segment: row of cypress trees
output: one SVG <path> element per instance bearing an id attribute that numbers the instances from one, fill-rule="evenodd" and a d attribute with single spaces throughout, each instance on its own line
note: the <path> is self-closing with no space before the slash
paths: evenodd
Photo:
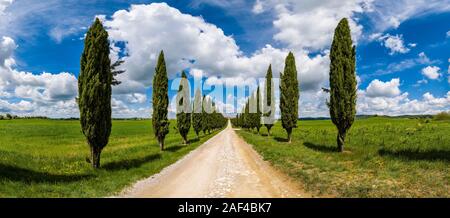
<path id="1" fill-rule="evenodd" d="M 121 84 L 113 77 L 124 72 L 115 69 L 122 62 L 117 62 L 111 65 L 110 54 L 110 46 L 107 32 L 98 17 L 85 35 L 84 49 L 81 56 L 80 67 L 80 73 L 78 79 L 78 89 L 79 95 L 77 99 L 80 115 L 81 130 L 90 148 L 90 156 L 87 160 L 91 163 L 93 168 L 99 168 L 101 152 L 108 143 L 111 132 L 112 122 L 111 98 L 112 92 L 111 86 Z M 168 109 L 169 105 L 167 69 L 164 58 L 164 52 L 161 50 L 155 70 L 153 81 L 153 91 L 152 100 L 153 104 L 152 123 L 155 136 L 157 139 L 161 150 L 164 150 L 164 144 L 165 138 L 169 131 Z M 226 118 L 216 110 L 214 103 L 208 98 L 196 94 L 195 101 L 201 101 L 201 109 L 200 113 L 177 113 L 177 128 L 183 139 L 184 143 L 188 142 L 187 135 L 191 126 L 191 122 L 198 137 L 200 131 L 209 133 L 214 130 L 222 127 L 226 125 Z M 180 98 L 181 106 L 185 101 L 189 101 L 190 97 L 185 96 Z M 210 105 L 213 109 L 207 111 L 202 105 Z M 182 82 L 186 80 L 186 75 L 183 71 L 183 78 Z"/>
<path id="2" fill-rule="evenodd" d="M 227 120 L 217 109 L 214 102 L 209 97 L 205 96 L 202 97 L 199 89 L 197 89 L 194 98 L 194 104 L 190 104 L 190 92 L 185 90 L 189 88 L 188 81 L 186 73 L 183 70 L 177 97 L 177 129 L 182 137 L 184 145 L 189 143 L 188 134 L 192 125 L 198 139 L 200 132 L 211 134 L 212 131 L 222 128 L 226 125 Z M 168 108 L 169 104 L 168 89 L 168 80 L 166 67 L 163 50 L 161 51 L 158 60 L 153 81 L 153 107 L 152 122 L 155 136 L 158 140 L 161 150 L 164 150 L 164 145 L 165 137 L 169 132 Z"/>
<path id="3" fill-rule="evenodd" d="M 274 116 L 274 95 L 272 87 L 272 69 L 270 65 L 267 71 L 266 78 L 264 99 L 266 102 L 262 105 L 260 88 L 258 85 L 256 92 L 249 97 L 242 111 L 242 113 L 237 115 L 232 121 L 233 125 L 248 129 L 255 129 L 259 133 L 263 124 L 267 129 L 270 136 L 270 131 L 273 126 L 273 122 L 264 122 L 265 120 L 262 115 L 267 118 L 268 117 Z M 292 130 L 297 127 L 298 113 L 299 88 L 297 76 L 297 72 L 294 54 L 290 51 L 285 62 L 284 72 L 280 74 L 280 105 L 282 126 L 286 130 L 288 137 L 288 141 L 291 142 Z M 264 107 L 264 105 L 270 107 L 267 111 Z"/>
<path id="4" fill-rule="evenodd" d="M 190 103 L 190 89 L 188 80 L 185 72 L 183 70 L 177 97 L 177 128 L 179 132 L 183 139 L 183 143 L 188 145 L 188 134 L 192 125 L 192 127 L 198 139 L 199 135 L 202 130 L 205 135 L 208 131 L 208 135 L 214 130 L 222 128 L 227 124 L 227 120 L 222 114 L 218 112 L 214 102 L 209 98 L 205 96 L 202 97 L 201 94 L 200 89 L 197 89 L 194 98 L 194 104 Z"/>
<path id="5" fill-rule="evenodd" d="M 356 65 L 356 50 L 351 37 L 351 31 L 347 19 L 343 18 L 339 23 L 335 30 L 334 36 L 330 52 L 330 75 L 329 79 L 330 87 L 330 101 L 326 102 L 329 108 L 331 120 L 338 130 L 337 141 L 338 151 L 342 152 L 344 149 L 344 144 L 346 135 L 353 123 L 356 115 L 357 84 L 355 71 Z M 280 106 L 282 127 L 287 131 L 289 144 L 292 140 L 292 129 L 297 128 L 298 114 L 299 86 L 297 78 L 297 71 L 294 54 L 291 51 L 286 58 L 284 71 L 280 76 Z M 255 95 L 251 95 L 244 107 L 241 113 L 236 116 L 232 121 L 233 125 L 249 129 L 255 129 L 259 132 L 262 120 L 260 110 L 264 106 L 260 105 L 260 97 L 259 86 Z M 270 65 L 266 77 L 266 93 L 272 93 L 265 96 L 267 103 L 262 105 L 270 105 L 274 111 L 273 104 L 272 82 L 271 84 L 272 74 Z M 257 111 L 250 111 L 252 102 L 257 102 Z M 266 124 L 269 134 L 273 124 Z M 267 113 L 263 115 L 267 118 Z"/>

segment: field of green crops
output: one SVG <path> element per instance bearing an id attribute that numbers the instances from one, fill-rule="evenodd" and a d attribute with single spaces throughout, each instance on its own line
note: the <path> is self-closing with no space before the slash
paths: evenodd
<path id="1" fill-rule="evenodd" d="M 254 147 L 262 156 L 276 167 L 288 174 L 304 186 L 305 190 L 317 196 L 340 197 L 450 197 L 450 122 L 418 119 L 370 118 L 357 120 L 347 136 L 347 141 L 344 153 L 336 153 L 336 130 L 331 121 L 300 121 L 293 134 L 293 142 L 289 144 L 285 142 L 286 134 L 279 123 L 274 127 L 272 136 L 265 136 L 266 131 L 264 126 L 261 136 L 245 130 L 237 131 L 246 141 L 254 145 Z"/>
<path id="2" fill-rule="evenodd" d="M 79 121 L 41 120 L 0 120 L 0 197 L 96 197 L 111 196 L 138 180 L 159 172 L 163 168 L 175 162 L 180 158 L 214 135 L 216 133 L 201 137 L 200 141 L 192 140 L 191 144 L 187 146 L 181 145 L 182 139 L 173 127 L 177 124 L 171 120 L 170 133 L 166 139 L 166 152 L 160 152 L 158 144 L 152 132 L 151 121 L 147 120 L 139 121 L 113 121 L 113 128 L 109 143 L 102 153 L 101 162 L 102 166 L 101 170 L 93 170 L 86 160 L 89 155 L 89 149 L 81 132 Z M 195 135 L 191 132 L 189 138 L 194 139 Z"/>

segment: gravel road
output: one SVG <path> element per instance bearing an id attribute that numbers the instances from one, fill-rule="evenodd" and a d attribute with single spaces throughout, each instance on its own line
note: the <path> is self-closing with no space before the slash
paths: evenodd
<path id="1" fill-rule="evenodd" d="M 237 135 L 229 123 L 227 128 L 184 157 L 174 164 L 164 169 L 158 174 L 146 179 L 140 181 L 123 191 L 119 197 L 130 197 L 145 198 L 149 197 L 172 198 L 184 197 L 191 198 L 224 198 L 228 197 L 257 198 L 308 197 L 296 183 L 292 182 L 290 178 L 271 167 L 269 163 L 263 160 L 259 154 L 253 150 L 252 146 L 248 144 Z"/>

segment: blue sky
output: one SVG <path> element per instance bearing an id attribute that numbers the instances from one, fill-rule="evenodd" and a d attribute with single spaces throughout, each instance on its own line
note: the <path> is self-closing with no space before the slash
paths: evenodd
<path id="1" fill-rule="evenodd" d="M 328 116 L 325 105 L 326 93 L 321 93 L 320 88 L 328 86 L 328 52 L 334 28 L 342 17 L 349 17 L 358 54 L 357 71 L 360 80 L 359 87 L 358 114 L 386 114 L 390 115 L 434 113 L 450 109 L 450 52 L 450 1 L 407 1 L 350 0 L 344 1 L 241 0 L 147 1 L 97 1 L 51 0 L 43 2 L 28 0 L 0 0 L 0 35 L 3 39 L 0 51 L 0 114 L 6 112 L 23 115 L 42 115 L 58 117 L 77 116 L 77 107 L 73 100 L 76 95 L 76 81 L 79 71 L 79 61 L 83 46 L 83 36 L 95 17 L 100 15 L 110 34 L 111 41 L 120 55 L 111 58 L 124 57 L 127 73 L 121 77 L 123 85 L 114 88 L 113 103 L 114 117 L 150 116 L 151 79 L 157 54 L 161 49 L 165 49 L 171 78 L 175 78 L 183 70 L 189 70 L 192 82 L 195 74 L 201 72 L 208 78 L 208 84 L 220 85 L 227 79 L 235 84 L 242 84 L 246 78 L 262 78 L 269 64 L 273 64 L 275 76 L 282 70 L 284 58 L 289 50 L 296 54 L 301 90 L 300 115 L 304 117 L 315 116 Z M 214 96 L 223 108 L 240 108 L 244 100 L 235 95 L 228 98 Z M 196 60 L 192 64 L 185 60 Z M 173 91 L 169 94 L 173 96 L 177 93 Z"/>

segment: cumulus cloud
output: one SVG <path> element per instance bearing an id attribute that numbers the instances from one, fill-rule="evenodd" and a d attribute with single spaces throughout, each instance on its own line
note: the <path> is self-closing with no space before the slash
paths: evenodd
<path id="1" fill-rule="evenodd" d="M 248 56 L 244 54 L 231 36 L 226 36 L 222 30 L 215 25 L 207 23 L 203 18 L 181 13 L 178 9 L 173 8 L 164 3 L 154 3 L 149 5 L 134 5 L 128 10 L 121 10 L 114 13 L 111 20 L 107 20 L 105 24 L 108 28 L 112 42 L 125 42 L 127 57 L 124 57 L 125 62 L 122 66 L 128 70 L 121 80 L 128 81 L 116 88 L 125 92 L 143 92 L 143 88 L 151 85 L 152 76 L 160 49 L 164 51 L 169 74 L 171 78 L 185 68 L 189 68 L 202 72 L 204 76 L 228 78 L 251 77 L 255 78 L 264 77 L 268 65 L 272 64 L 276 76 L 284 67 L 284 59 L 290 50 L 280 49 L 267 45 Z M 329 59 L 326 51 L 311 58 L 305 49 L 294 50 L 297 59 L 300 82 L 301 86 L 306 90 L 317 88 L 326 81 Z M 135 83 L 131 88 L 127 83 Z"/>
<path id="2" fill-rule="evenodd" d="M 402 35 L 395 35 L 395 36 L 388 34 L 382 36 L 376 35 L 371 36 L 371 38 L 375 38 L 384 46 L 391 51 L 388 54 L 393 55 L 397 53 L 403 53 L 401 54 L 407 53 L 411 50 L 409 49 L 417 46 L 413 43 L 409 43 L 406 47 Z"/>
<path id="3" fill-rule="evenodd" d="M 373 80 L 369 85 L 366 90 L 366 93 L 368 97 L 392 97 L 397 96 L 401 93 L 399 88 L 400 84 L 400 80 L 399 78 L 395 78 L 390 81 L 386 82 L 381 81 L 377 79 Z"/>
<path id="4" fill-rule="evenodd" d="M 362 32 L 362 26 L 356 23 L 356 19 L 353 18 L 355 14 L 364 12 L 367 8 L 366 5 L 371 1 L 363 0 L 358 0 L 336 1 L 331 0 L 319 1 L 308 1 L 302 0 L 298 1 L 288 0 L 262 0 L 266 5 L 270 5 L 275 9 L 277 18 L 273 23 L 278 32 L 275 34 L 274 39 L 286 44 L 292 48 L 299 49 L 308 48 L 314 50 L 319 50 L 330 47 L 334 30 L 338 22 L 343 18 L 349 18 L 349 23 L 352 30 L 352 35 L 355 42 L 359 39 Z"/>
<path id="5" fill-rule="evenodd" d="M 439 72 L 440 70 L 440 68 L 436 66 L 428 66 L 424 68 L 423 68 L 421 72 L 425 76 L 429 79 L 434 80 L 438 79 L 441 75 Z"/>
<path id="6" fill-rule="evenodd" d="M 74 75 L 66 72 L 57 74 L 43 73 L 38 75 L 14 69 L 14 59 L 12 55 L 17 46 L 12 38 L 4 37 L 0 44 L 0 61 L 3 65 L 0 65 L 0 112 L 10 112 L 21 115 L 44 115 L 60 117 L 72 116 L 76 114 L 77 109 L 75 101 L 75 97 L 77 94 L 77 81 Z M 9 99 L 21 99 L 17 102 Z"/>
<path id="7" fill-rule="evenodd" d="M 445 96 L 441 98 L 437 98 L 428 92 L 423 95 L 421 99 L 409 99 L 409 93 L 405 92 L 397 95 L 385 96 L 381 96 L 375 97 L 366 95 L 368 91 L 360 90 L 358 91 L 357 110 L 357 114 L 374 114 L 385 115 L 424 114 L 435 114 L 444 111 L 450 110 L 450 90 Z"/>

